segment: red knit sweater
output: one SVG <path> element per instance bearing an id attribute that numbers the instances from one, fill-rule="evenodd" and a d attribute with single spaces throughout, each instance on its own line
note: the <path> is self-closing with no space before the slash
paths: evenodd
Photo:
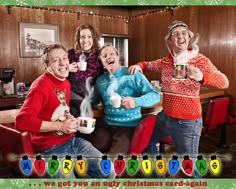
<path id="1" fill-rule="evenodd" d="M 71 138 L 73 134 L 63 134 L 62 136 L 58 136 L 51 132 L 39 132 L 43 120 L 48 121 L 54 120 L 55 121 L 59 119 L 67 113 L 68 109 L 69 100 L 70 92 L 70 85 L 68 80 L 60 81 L 47 72 L 41 76 L 33 82 L 27 95 L 25 102 L 21 108 L 19 113 L 16 118 L 16 129 L 23 131 L 29 131 L 31 140 L 33 147 L 36 152 L 44 150 L 54 145 L 63 143 L 64 142 Z"/>
<path id="2" fill-rule="evenodd" d="M 172 78 L 173 72 L 173 59 L 171 55 L 166 57 L 152 61 L 138 63 L 143 70 L 156 71 L 161 72 L 161 77 L 163 97 L 163 109 L 166 114 L 172 117 L 183 119 L 191 119 L 200 118 L 202 115 L 202 110 L 199 95 L 200 87 L 201 83 L 189 78 L 185 80 L 177 80 Z M 188 65 L 192 65 L 199 68 L 203 72 L 204 78 L 202 84 L 212 86 L 221 89 L 227 88 L 229 86 L 229 82 L 226 76 L 217 69 L 208 58 L 201 54 L 198 54 L 197 56 L 191 59 L 187 63 Z"/>

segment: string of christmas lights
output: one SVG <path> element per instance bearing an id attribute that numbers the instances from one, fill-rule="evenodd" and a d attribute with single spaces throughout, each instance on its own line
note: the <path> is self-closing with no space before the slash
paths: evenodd
<path id="1" fill-rule="evenodd" d="M 32 9 L 45 11 L 56 12 L 60 12 L 70 14 L 77 14 L 78 18 L 81 15 L 90 16 L 94 16 L 111 19 L 119 19 L 128 20 L 126 21 L 133 19 L 143 18 L 143 17 L 155 14 L 157 14 L 169 11 L 171 11 L 173 15 L 174 13 L 174 11 L 180 7 L 183 7 L 181 6 L 174 6 L 166 7 L 163 9 L 154 10 L 143 13 L 133 16 L 129 16 L 113 15 L 109 15 L 98 13 L 96 13 L 92 11 L 85 12 L 85 11 L 78 10 L 74 10 L 61 8 L 57 8 L 53 7 L 53 8 L 42 6 L 7 6 L 6 5 L 7 9 L 9 15 L 11 12 L 11 8 L 17 8 Z"/>
<path id="2" fill-rule="evenodd" d="M 127 159 L 132 158 L 132 157 L 137 159 L 141 159 L 145 156 L 143 155 L 136 155 L 132 154 L 134 155 L 118 155 L 123 157 L 121 158 Z M 222 160 L 227 161 L 232 161 L 232 158 L 228 158 L 227 156 L 231 155 L 229 154 L 224 155 L 220 154 L 216 154 L 218 155 L 216 156 Z M 180 157 L 176 155 L 169 155 L 161 156 L 161 155 L 159 156 L 163 159 L 170 159 L 174 157 L 172 156 L 177 156 L 179 158 L 184 160 L 185 157 Z M 98 157 L 92 156 L 93 157 L 83 155 L 83 157 L 83 158 L 88 159 L 97 159 L 102 157 L 96 156 Z M 117 155 L 103 155 L 110 159 L 116 159 L 117 157 Z M 35 156 L 43 156 L 40 154 L 36 154 L 38 155 L 27 155 L 28 158 L 33 159 L 37 157 Z M 148 158 L 151 159 L 156 159 L 157 156 L 148 155 Z M 42 155 L 44 156 L 42 157 L 47 159 L 53 157 L 50 155 Z M 204 155 L 206 159 L 211 159 L 213 155 Z M 72 159 L 75 159 L 79 157 L 77 156 L 82 156 L 82 155 L 78 155 L 76 156 L 70 155 Z M 56 155 L 58 159 L 59 158 L 63 158 L 66 156 L 64 155 Z M 20 159 L 23 157 L 21 156 L 15 156 L 14 159 Z M 203 155 L 199 155 L 196 157 L 200 159 L 200 157 L 203 158 Z"/>
<path id="3" fill-rule="evenodd" d="M 163 159 L 161 155 L 156 156 L 156 159 L 154 163 L 151 159 L 149 159 L 148 155 L 143 155 L 141 162 L 141 168 L 144 174 L 150 175 L 153 170 L 153 166 L 155 163 L 155 169 L 157 174 L 162 175 L 166 173 L 167 166 L 166 165 L 168 162 L 168 172 L 173 175 L 177 173 L 181 167 L 183 171 L 186 175 L 191 175 L 195 167 L 200 175 L 204 175 L 209 167 L 209 169 L 213 175 L 218 175 L 221 171 L 221 161 L 215 156 L 217 155 L 212 155 L 209 161 L 209 165 L 207 165 L 206 160 L 200 155 L 196 158 L 198 159 L 195 163 L 195 165 L 188 155 L 184 156 L 181 163 L 177 155 L 173 155 L 172 158 L 167 161 Z M 122 173 L 126 166 L 129 174 L 132 175 L 136 173 L 139 166 L 139 162 L 136 155 L 132 155 L 127 164 L 125 162 L 122 155 L 118 155 L 113 164 L 107 155 L 103 155 L 100 159 L 100 167 L 102 172 L 107 175 L 111 172 L 113 166 L 116 173 L 118 175 Z M 23 155 L 19 163 L 22 173 L 26 175 L 31 175 L 33 168 L 34 164 L 34 170 L 40 175 L 44 174 L 46 169 L 46 165 L 45 160 L 40 156 L 42 155 L 37 155 L 33 164 L 27 155 Z M 83 159 L 82 155 L 77 156 L 77 160 L 73 161 L 72 160 L 70 155 L 66 155 L 61 162 L 61 170 L 64 175 L 68 174 L 73 168 L 75 165 L 75 169 L 79 175 L 84 175 L 87 169 L 87 164 L 85 159 Z M 48 171 L 52 176 L 57 172 L 60 166 L 60 163 L 56 155 L 52 155 L 47 164 Z"/>

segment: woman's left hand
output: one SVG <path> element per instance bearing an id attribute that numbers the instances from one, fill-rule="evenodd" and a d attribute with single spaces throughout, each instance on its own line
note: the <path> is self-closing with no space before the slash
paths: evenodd
<path id="1" fill-rule="evenodd" d="M 188 77 L 197 81 L 202 81 L 203 79 L 203 74 L 199 68 L 192 66 L 189 65 L 188 68 Z"/>

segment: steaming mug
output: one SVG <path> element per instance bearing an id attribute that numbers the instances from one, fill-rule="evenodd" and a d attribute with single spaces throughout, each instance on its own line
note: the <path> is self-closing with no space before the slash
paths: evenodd
<path id="1" fill-rule="evenodd" d="M 82 61 L 78 62 L 79 70 L 82 71 L 86 71 L 87 67 L 87 62 L 86 61 L 80 62 Z"/>
<path id="2" fill-rule="evenodd" d="M 174 65 L 174 69 L 173 78 L 176 79 L 187 79 L 187 65 L 185 64 L 176 64 Z"/>
<path id="3" fill-rule="evenodd" d="M 115 108 L 119 108 L 121 105 L 121 97 L 117 95 L 115 95 L 110 98 L 113 108 L 114 107 Z"/>
<path id="4" fill-rule="evenodd" d="M 78 131 L 81 133 L 85 134 L 89 134 L 93 132 L 95 128 L 96 120 L 97 119 L 86 117 L 79 117 L 77 118 L 78 120 Z"/>

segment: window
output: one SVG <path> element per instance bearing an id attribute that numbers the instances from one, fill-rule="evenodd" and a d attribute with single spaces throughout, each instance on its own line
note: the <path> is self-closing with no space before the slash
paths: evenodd
<path id="1" fill-rule="evenodd" d="M 101 47 L 104 45 L 110 44 L 116 48 L 117 48 L 120 58 L 120 62 L 121 66 L 128 67 L 128 36 L 124 35 L 118 35 L 106 34 L 102 34 L 100 39 L 100 43 Z"/>

